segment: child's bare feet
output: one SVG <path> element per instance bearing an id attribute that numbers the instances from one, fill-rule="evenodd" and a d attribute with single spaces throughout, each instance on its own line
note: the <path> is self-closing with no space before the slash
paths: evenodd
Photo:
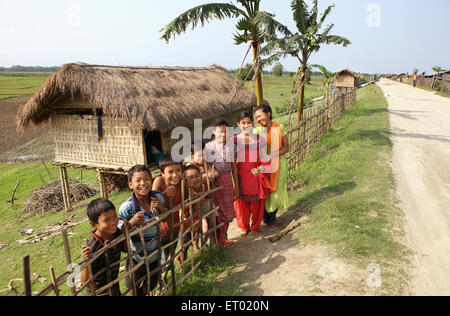
<path id="1" fill-rule="evenodd" d="M 246 237 L 249 233 L 249 231 L 244 231 L 246 232 L 241 232 L 240 236 L 242 237 Z"/>

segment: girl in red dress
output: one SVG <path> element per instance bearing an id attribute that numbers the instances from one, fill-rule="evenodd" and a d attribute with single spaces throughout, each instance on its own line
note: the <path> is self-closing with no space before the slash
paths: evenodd
<path id="1" fill-rule="evenodd" d="M 237 170 L 240 186 L 239 198 L 235 202 L 235 207 L 238 227 L 242 230 L 241 236 L 245 236 L 251 232 L 256 235 L 260 230 L 260 225 L 263 219 L 265 203 L 267 192 L 270 192 L 270 185 L 265 174 L 263 173 L 264 169 L 263 165 L 260 159 L 260 150 L 266 150 L 267 144 L 263 137 L 253 133 L 253 116 L 247 112 L 242 112 L 238 118 L 237 123 L 242 132 L 234 137 L 237 155 Z"/>

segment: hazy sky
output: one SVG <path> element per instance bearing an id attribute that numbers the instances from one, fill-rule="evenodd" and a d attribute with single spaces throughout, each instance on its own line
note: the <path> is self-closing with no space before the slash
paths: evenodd
<path id="1" fill-rule="evenodd" d="M 133 0 L 127 1 L 107 0 L 0 0 L 0 66 L 25 65 L 53 66 L 78 61 L 94 64 L 117 65 L 178 66 L 201 66 L 215 64 L 228 68 L 238 68 L 249 46 L 244 44 L 239 46 L 234 45 L 233 38 L 236 20 L 222 21 L 213 21 L 205 27 L 189 31 L 167 44 L 161 40 L 159 30 L 184 11 L 200 4 L 211 2 L 230 2 L 230 0 L 165 0 Z M 338 0 L 318 0 L 321 12 L 331 3 L 337 3 L 326 22 L 336 24 L 331 33 L 347 37 L 353 44 L 346 48 L 338 46 L 324 46 L 309 62 L 322 64 L 333 71 L 347 67 L 359 72 L 386 73 L 411 72 L 415 67 L 432 74 L 431 67 L 438 65 L 444 68 L 450 68 L 450 20 L 448 16 L 450 9 L 450 0 Z M 290 7 L 291 0 L 262 0 L 262 10 L 276 14 L 276 19 L 288 26 L 292 31 L 296 31 L 292 18 Z M 296 60 L 287 57 L 282 62 L 286 69 L 295 70 L 298 66 Z M 251 62 L 250 55 L 247 61 Z"/>

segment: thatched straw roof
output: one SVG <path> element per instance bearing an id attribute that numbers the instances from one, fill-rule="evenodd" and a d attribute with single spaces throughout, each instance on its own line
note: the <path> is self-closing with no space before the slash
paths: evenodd
<path id="1" fill-rule="evenodd" d="M 336 73 L 336 77 L 346 74 L 349 74 L 355 77 L 355 78 L 359 78 L 362 77 L 362 76 L 348 69 L 343 69 L 345 70 L 342 70 Z"/>
<path id="2" fill-rule="evenodd" d="M 141 126 L 146 130 L 156 130 L 165 131 L 177 126 L 192 126 L 194 118 L 210 119 L 256 105 L 256 97 L 248 89 L 237 83 L 223 68 L 216 66 L 197 68 L 167 67 L 127 67 L 91 65 L 79 63 L 66 64 L 56 73 L 49 78 L 40 90 L 33 95 L 29 100 L 23 103 L 17 115 L 17 127 L 24 130 L 30 123 L 40 124 L 49 119 L 54 106 L 60 98 L 69 96 L 73 100 L 82 100 L 103 109 L 103 115 L 124 118 Z"/>

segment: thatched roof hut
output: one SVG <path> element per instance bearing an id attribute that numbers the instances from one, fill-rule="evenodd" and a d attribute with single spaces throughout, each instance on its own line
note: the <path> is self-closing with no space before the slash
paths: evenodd
<path id="1" fill-rule="evenodd" d="M 149 131 L 156 130 L 167 131 L 176 126 L 184 126 L 191 125 L 194 118 L 202 118 L 206 120 L 240 110 L 256 104 L 256 97 L 249 91 L 241 86 L 236 87 L 234 79 L 222 68 L 217 66 L 197 68 L 167 67 L 125 67 L 92 65 L 77 63 L 64 65 L 59 71 L 49 78 L 41 89 L 22 105 L 17 116 L 17 124 L 20 129 L 26 128 L 30 123 L 39 124 L 49 119 L 52 112 L 62 104 L 67 108 L 76 108 L 83 103 L 97 108 L 101 108 L 104 116 L 125 119 L 136 124 Z"/>
<path id="2" fill-rule="evenodd" d="M 67 184 L 67 173 L 63 170 L 67 167 L 99 170 L 103 195 L 105 196 L 102 177 L 105 173 L 124 174 L 134 164 L 145 164 L 156 169 L 159 156 L 154 153 L 170 153 L 172 146 L 179 140 L 171 138 L 171 132 L 175 127 L 183 126 L 193 131 L 194 119 L 203 119 L 203 130 L 217 117 L 224 117 L 233 124 L 237 116 L 242 110 L 251 111 L 256 104 L 256 96 L 229 75 L 226 70 L 218 66 L 204 67 L 132 67 L 91 65 L 79 63 L 66 64 L 48 79 L 40 90 L 20 106 L 17 116 L 17 125 L 19 129 L 25 129 L 31 124 L 40 124 L 50 119 L 52 127 L 55 147 L 55 164 L 61 167 L 62 180 Z"/>
<path id="3" fill-rule="evenodd" d="M 354 88 L 359 87 L 359 81 L 360 75 L 359 75 L 348 69 L 344 69 L 344 70 L 337 72 L 333 81 L 332 86 L 338 88 Z"/>
<path id="4" fill-rule="evenodd" d="M 397 75 L 396 80 L 399 81 L 403 82 L 407 82 L 408 78 L 409 78 L 407 74 L 404 73 L 400 73 L 402 74 Z"/>

